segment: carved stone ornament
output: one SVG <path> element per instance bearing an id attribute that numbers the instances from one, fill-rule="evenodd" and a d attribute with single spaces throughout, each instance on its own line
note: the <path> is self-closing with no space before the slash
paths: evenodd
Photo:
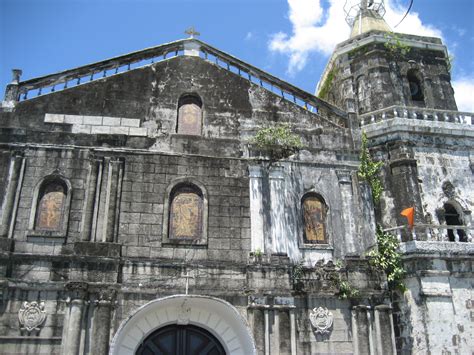
<path id="1" fill-rule="evenodd" d="M 189 324 L 190 319 L 191 309 L 187 304 L 187 300 L 184 300 L 180 307 L 177 308 L 177 324 L 181 325 L 185 325 Z"/>
<path id="2" fill-rule="evenodd" d="M 311 312 L 309 317 L 312 325 L 314 328 L 316 333 L 320 333 L 322 334 L 329 333 L 333 323 L 333 316 L 331 312 L 327 308 L 319 307 L 318 308 L 314 308 Z"/>
<path id="3" fill-rule="evenodd" d="M 46 317 L 46 313 L 44 309 L 44 302 L 38 302 L 35 301 L 31 302 L 23 302 L 22 306 L 19 311 L 18 316 L 21 327 L 21 330 L 27 330 L 29 333 L 33 330 L 40 330 L 39 326 L 45 321 Z"/>

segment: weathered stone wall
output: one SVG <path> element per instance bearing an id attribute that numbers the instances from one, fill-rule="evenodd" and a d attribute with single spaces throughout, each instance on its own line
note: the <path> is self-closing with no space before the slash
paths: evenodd
<path id="1" fill-rule="evenodd" d="M 250 324 L 259 353 L 286 354 L 324 352 L 351 352 L 356 346 L 363 352 L 369 344 L 383 349 L 369 327 L 391 329 L 390 319 L 375 324 L 375 314 L 371 307 L 385 304 L 384 279 L 378 272 L 368 270 L 366 259 L 361 259 L 337 271 L 331 261 L 359 254 L 374 244 L 370 192 L 357 179 L 358 134 L 350 131 L 350 122 L 334 112 L 334 117 L 308 111 L 223 68 L 198 58 L 180 57 L 21 102 L 11 111 L 0 112 L 0 137 L 3 143 L 0 178 L 5 182 L 1 194 L 3 200 L 1 274 L 4 299 L 0 319 L 0 332 L 6 353 L 105 354 L 112 338 L 122 323 L 141 306 L 158 298 L 186 292 L 217 297 L 229 301 Z M 165 242 L 170 188 L 181 181 L 193 182 L 202 189 L 207 209 L 207 239 L 193 245 Z M 56 233 L 34 231 L 35 194 L 44 178 L 56 175 L 68 183 L 69 205 L 66 228 Z M 272 126 L 280 122 L 288 122 L 303 141 L 304 150 L 282 162 L 271 162 L 247 142 L 260 127 Z M 321 193 L 329 207 L 328 229 L 330 244 L 322 249 L 301 249 L 302 226 L 301 197 L 308 191 Z M 175 134 L 179 96 L 196 93 L 202 100 L 202 136 Z M 19 315 L 24 301 L 44 301 L 46 320 L 30 333 L 20 330 Z M 316 333 L 308 315 L 317 307 L 327 307 L 334 317 L 334 324 L 327 333 Z M 335 300 L 343 280 L 359 290 L 361 296 L 352 300 Z M 300 279 L 295 279 L 294 262 L 304 259 L 306 266 Z M 262 172 L 261 189 L 253 190 L 254 169 Z M 252 195 L 264 209 L 258 211 L 250 200 Z M 385 353 L 394 351 L 390 343 L 384 347 Z"/>
<path id="2" fill-rule="evenodd" d="M 395 105 L 422 107 L 447 110 L 457 110 L 448 67 L 448 59 L 438 39 L 400 34 L 390 34 L 373 32 L 356 37 L 340 44 L 336 50 L 335 58 L 321 87 L 320 94 L 322 98 L 342 108 L 351 110 L 351 105 L 355 104 L 354 108 L 360 115 Z M 414 101 L 411 96 L 409 81 L 407 75 L 409 71 L 416 72 L 424 95 L 424 101 Z M 357 46 L 357 41 L 363 41 L 365 37 L 378 35 L 382 38 L 377 42 Z M 408 53 L 404 53 L 396 41 L 409 47 Z M 431 42 L 439 48 L 429 48 Z"/>

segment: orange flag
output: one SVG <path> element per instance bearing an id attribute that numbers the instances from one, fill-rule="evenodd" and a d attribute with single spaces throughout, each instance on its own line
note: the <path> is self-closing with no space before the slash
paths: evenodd
<path id="1" fill-rule="evenodd" d="M 414 214 L 415 208 L 413 207 L 412 207 L 404 209 L 401 213 L 401 215 L 407 218 L 408 224 L 410 229 L 412 229 L 414 225 Z"/>

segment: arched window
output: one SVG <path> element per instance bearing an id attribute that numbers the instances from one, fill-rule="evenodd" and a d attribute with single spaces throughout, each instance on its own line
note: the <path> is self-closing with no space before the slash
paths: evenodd
<path id="1" fill-rule="evenodd" d="M 323 199 L 315 194 L 311 193 L 304 196 L 302 200 L 302 207 L 304 231 L 303 240 L 305 244 L 328 244 L 328 241 L 326 227 L 326 219 L 327 207 Z"/>
<path id="2" fill-rule="evenodd" d="M 202 102 L 200 98 L 196 95 L 184 95 L 179 99 L 178 106 L 178 112 L 177 125 L 176 132 L 180 134 L 195 135 L 201 135 L 202 127 Z"/>
<path id="3" fill-rule="evenodd" d="M 411 99 L 412 101 L 423 102 L 424 100 L 423 88 L 420 80 L 418 72 L 415 70 L 409 70 L 407 74 L 407 77 L 409 85 Z"/>
<path id="4" fill-rule="evenodd" d="M 449 227 L 450 225 L 454 226 L 459 226 L 463 225 L 461 217 L 454 206 L 449 203 L 444 203 L 444 214 L 446 223 Z M 447 233 L 449 241 L 453 241 L 458 240 L 462 242 L 467 242 L 467 236 L 465 231 L 461 229 L 454 230 L 448 228 Z"/>
<path id="5" fill-rule="evenodd" d="M 172 194 L 169 213 L 169 239 L 186 239 L 199 240 L 202 236 L 203 199 L 202 195 L 199 189 L 191 185 L 183 185 L 175 188 Z"/>
<path id="6" fill-rule="evenodd" d="M 71 184 L 59 174 L 54 174 L 46 177 L 38 183 L 34 191 L 33 204 L 31 211 L 29 225 L 29 230 L 33 235 L 45 233 L 52 235 L 64 236 L 66 232 L 68 220 L 71 195 Z"/>
<path id="7" fill-rule="evenodd" d="M 206 189 L 200 182 L 193 178 L 188 177 L 174 179 L 167 189 L 163 206 L 163 235 L 162 240 L 164 244 L 179 244 L 199 246 L 207 245 L 208 231 L 208 197 Z"/>

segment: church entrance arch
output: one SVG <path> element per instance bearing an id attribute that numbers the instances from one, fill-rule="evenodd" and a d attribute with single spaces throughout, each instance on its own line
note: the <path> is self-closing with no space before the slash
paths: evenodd
<path id="1" fill-rule="evenodd" d="M 194 346 L 202 350 L 215 349 L 211 354 L 248 355 L 256 354 L 255 344 L 247 323 L 234 306 L 223 300 L 212 297 L 196 295 L 175 295 L 152 301 L 141 307 L 121 324 L 112 341 L 109 355 L 121 355 L 150 354 L 144 350 L 144 344 L 160 347 L 165 347 L 171 344 L 178 349 L 187 349 Z M 189 350 L 182 354 L 192 354 Z"/>
<path id="2" fill-rule="evenodd" d="M 197 327 L 193 325 L 180 325 L 174 324 L 157 329 L 147 337 L 138 348 L 136 355 L 154 355 L 159 354 L 168 355 L 226 355 L 225 350 L 216 337 L 209 332 L 202 328 Z"/>

